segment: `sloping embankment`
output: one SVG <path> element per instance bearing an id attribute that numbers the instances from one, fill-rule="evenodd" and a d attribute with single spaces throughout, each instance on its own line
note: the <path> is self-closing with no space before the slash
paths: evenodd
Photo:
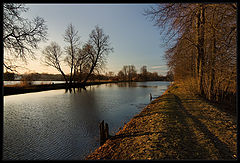
<path id="1" fill-rule="evenodd" d="M 161 96 L 144 108 L 142 112 L 135 116 L 114 136 L 109 139 L 99 148 L 85 158 L 87 160 L 105 159 L 118 160 L 145 160 L 149 159 L 154 160 L 179 159 L 208 159 L 206 160 L 236 159 L 237 147 L 237 133 L 236 118 L 218 109 L 214 106 L 208 103 L 201 98 L 193 95 L 178 84 L 174 84 Z"/>

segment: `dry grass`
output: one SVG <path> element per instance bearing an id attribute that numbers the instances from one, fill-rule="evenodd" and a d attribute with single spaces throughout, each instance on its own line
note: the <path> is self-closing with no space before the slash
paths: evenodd
<path id="1" fill-rule="evenodd" d="M 195 96 L 191 93 L 179 83 L 175 83 L 160 97 L 155 100 L 145 108 L 129 122 L 125 125 L 123 129 L 118 132 L 102 146 L 85 158 L 88 160 L 102 159 L 121 160 L 168 160 L 197 159 L 217 160 L 226 159 L 235 159 L 237 150 L 237 140 L 236 117 L 233 117 L 219 110 L 199 97 Z"/>
<path id="2" fill-rule="evenodd" d="M 32 82 L 24 81 L 20 81 L 20 83 L 12 85 L 5 85 L 3 86 L 10 87 L 26 87 L 24 88 L 31 86 L 31 87 L 35 85 L 32 84 Z M 45 84 L 42 82 L 39 84 L 37 85 L 47 85 L 49 84 Z"/>

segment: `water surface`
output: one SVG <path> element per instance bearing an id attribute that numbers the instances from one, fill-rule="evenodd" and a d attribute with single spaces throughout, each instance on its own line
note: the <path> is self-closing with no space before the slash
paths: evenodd
<path id="1" fill-rule="evenodd" d="M 135 115 L 139 113 L 150 102 L 149 95 L 151 93 L 154 99 L 159 96 L 168 88 L 169 82 L 137 82 L 132 84 L 124 83 L 114 83 L 92 86 L 88 86 L 86 90 L 78 90 L 74 93 L 67 92 L 63 89 L 23 94 L 7 96 L 4 97 L 4 122 L 3 155 L 3 160 L 77 160 L 84 159 L 85 156 L 99 147 L 99 130 L 98 126 L 99 122 L 103 120 L 109 124 L 110 135 L 114 135 L 117 131 Z"/>

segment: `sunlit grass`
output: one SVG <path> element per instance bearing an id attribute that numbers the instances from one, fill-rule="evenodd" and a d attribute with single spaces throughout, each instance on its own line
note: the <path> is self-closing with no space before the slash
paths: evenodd
<path id="1" fill-rule="evenodd" d="M 142 112 L 135 116 L 124 126 L 122 130 L 118 131 L 112 140 L 107 140 L 105 144 L 87 157 L 85 159 L 118 159 L 123 160 L 170 159 L 178 160 L 185 159 L 204 159 L 211 160 L 232 159 L 236 158 L 237 145 L 236 132 L 236 121 L 228 115 L 206 101 L 202 98 L 196 95 L 191 91 L 189 86 L 184 86 L 183 83 L 175 83 L 174 85 L 170 86 L 166 92 L 160 97 L 156 99 L 143 109 Z"/>

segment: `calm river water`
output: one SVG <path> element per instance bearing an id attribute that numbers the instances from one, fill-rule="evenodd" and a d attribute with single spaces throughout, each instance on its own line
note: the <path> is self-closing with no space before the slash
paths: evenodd
<path id="1" fill-rule="evenodd" d="M 109 124 L 110 135 L 114 135 L 119 129 L 135 115 L 139 113 L 150 101 L 149 96 L 150 92 L 154 98 L 160 96 L 167 88 L 170 82 L 137 82 L 132 84 L 124 83 L 115 83 L 92 86 L 87 87 L 87 90 L 83 90 L 70 93 L 63 89 L 16 95 L 4 96 L 4 118 L 3 147 L 3 160 L 81 160 L 92 151 L 99 147 L 99 131 L 98 124 L 102 119 Z"/>

